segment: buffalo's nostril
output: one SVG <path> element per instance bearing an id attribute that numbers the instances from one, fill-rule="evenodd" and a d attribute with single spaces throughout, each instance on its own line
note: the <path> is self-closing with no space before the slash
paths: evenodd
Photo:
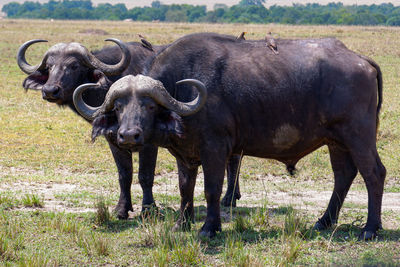
<path id="1" fill-rule="evenodd" d="M 53 96 L 55 96 L 59 94 L 60 90 L 60 88 L 58 87 L 56 87 L 53 92 Z"/>
<path id="2" fill-rule="evenodd" d="M 117 140 L 119 144 L 130 145 L 139 145 L 143 142 L 142 137 L 141 131 L 140 131 L 136 129 L 121 129 L 118 131 L 117 138 L 119 140 Z"/>

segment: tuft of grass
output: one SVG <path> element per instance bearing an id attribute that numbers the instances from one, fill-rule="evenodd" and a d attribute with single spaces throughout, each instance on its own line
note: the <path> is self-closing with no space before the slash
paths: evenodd
<path id="1" fill-rule="evenodd" d="M 171 258 L 169 251 L 170 250 L 162 249 L 156 249 L 153 253 L 152 257 L 152 261 L 151 259 L 153 265 L 156 266 L 160 267 L 169 266 L 171 261 L 172 261 Z"/>
<path id="2" fill-rule="evenodd" d="M 51 262 L 48 255 L 45 255 L 47 254 L 42 252 L 40 253 L 35 253 L 31 255 L 26 256 L 22 256 L 19 260 L 17 264 L 17 266 L 22 267 L 36 267 L 51 266 L 55 266 L 59 265 L 55 263 L 51 263 Z"/>
<path id="3" fill-rule="evenodd" d="M 260 227 L 264 229 L 270 226 L 270 222 L 269 224 L 270 219 L 270 215 L 267 207 L 267 203 L 262 203 L 264 204 L 260 207 L 258 207 L 251 213 L 250 217 L 252 222 L 254 226 L 256 226 Z"/>
<path id="4" fill-rule="evenodd" d="M 103 236 L 99 234 L 92 236 L 93 240 L 94 251 L 95 251 L 97 255 L 102 256 L 108 256 L 110 253 L 111 248 L 109 240 Z"/>
<path id="5" fill-rule="evenodd" d="M 172 231 L 173 226 L 176 218 L 175 213 L 171 210 L 166 210 L 161 218 L 159 215 L 160 212 L 151 213 L 147 219 L 148 220 L 142 222 L 141 228 L 139 231 L 141 234 L 141 245 L 144 247 L 149 247 L 153 249 L 152 258 L 152 264 L 159 266 L 196 266 L 201 265 L 203 249 L 195 231 L 188 232 Z"/>
<path id="6" fill-rule="evenodd" d="M 188 235 L 190 236 L 185 238 L 183 243 L 175 243 L 174 247 L 172 251 L 172 261 L 174 265 L 181 266 L 196 266 L 201 265 L 202 259 L 202 254 L 203 250 L 200 241 L 198 241 L 194 235 Z"/>
<path id="7" fill-rule="evenodd" d="M 40 208 L 44 207 L 44 203 L 42 199 L 36 195 L 34 194 L 26 194 L 26 195 L 22 197 L 21 201 L 24 207 L 35 207 Z"/>
<path id="8" fill-rule="evenodd" d="M 257 259 L 252 257 L 249 253 L 249 251 L 245 246 L 244 242 L 239 234 L 234 232 L 230 234 L 229 233 L 225 241 L 225 245 L 222 253 L 223 257 L 224 265 L 227 266 L 238 266 L 242 267 L 259 266 L 265 266 L 260 263 Z"/>
<path id="9" fill-rule="evenodd" d="M 280 238 L 282 250 L 280 257 L 278 257 L 276 263 L 275 261 L 276 266 L 286 266 L 294 263 L 298 258 L 303 246 L 305 242 L 304 239 L 310 232 L 307 227 L 307 223 L 301 215 L 295 210 L 289 206 L 287 210 L 289 212 L 285 215 L 284 224 L 282 230 L 281 238 Z"/>
<path id="10" fill-rule="evenodd" d="M 71 217 L 67 217 L 65 214 L 61 213 L 62 214 L 57 214 L 54 219 L 50 222 L 50 224 L 53 229 L 57 229 L 59 232 L 64 233 L 68 233 L 73 234 L 77 233 L 80 229 L 79 223 L 75 219 Z"/>
<path id="11" fill-rule="evenodd" d="M 90 257 L 93 255 L 93 247 L 90 239 L 84 230 L 83 229 L 79 231 L 75 233 L 74 233 L 72 238 L 75 244 L 82 249 L 85 254 Z"/>
<path id="12" fill-rule="evenodd" d="M 297 237 L 293 236 L 295 237 L 288 238 L 282 237 L 281 244 L 282 242 L 282 252 L 280 257 L 278 257 L 278 261 L 276 262 L 276 266 L 288 266 L 289 264 L 293 264 L 298 258 L 300 254 L 302 248 L 304 244 L 304 242 L 301 238 Z"/>
<path id="13" fill-rule="evenodd" d="M 111 217 L 110 213 L 103 196 L 100 196 L 95 203 L 96 212 L 95 223 L 99 225 L 103 225 L 108 223 L 110 221 L 110 217 Z"/>
<path id="14" fill-rule="evenodd" d="M 0 193 L 0 208 L 3 209 L 9 209 L 14 208 L 17 204 L 16 200 L 12 196 L 2 193 Z"/>
<path id="15" fill-rule="evenodd" d="M 240 215 L 236 216 L 233 222 L 233 229 L 235 232 L 242 233 L 251 228 L 251 224 L 247 218 Z"/>
<path id="16" fill-rule="evenodd" d="M 303 238 L 310 232 L 307 226 L 307 222 L 297 211 L 293 210 L 286 214 L 284 222 L 283 235 L 283 236 L 288 237 L 298 237 Z"/>
<path id="17" fill-rule="evenodd" d="M 8 236 L 1 234 L 0 237 L 0 259 L 2 259 L 4 261 L 11 260 L 13 259 L 13 255 L 11 246 L 10 244 L 11 242 Z"/>

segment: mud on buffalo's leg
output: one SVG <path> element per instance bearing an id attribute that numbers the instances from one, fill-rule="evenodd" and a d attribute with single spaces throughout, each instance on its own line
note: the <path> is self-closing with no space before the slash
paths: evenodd
<path id="1" fill-rule="evenodd" d="M 128 219 L 128 211 L 132 211 L 131 193 L 130 188 L 131 190 L 132 178 L 132 155 L 130 151 L 121 149 L 119 148 L 109 141 L 109 146 L 112 152 L 118 171 L 119 176 L 120 194 L 119 200 L 117 205 L 114 210 L 114 211 L 119 219 Z"/>
<path id="2" fill-rule="evenodd" d="M 138 176 L 141 187 L 143 192 L 142 207 L 142 213 L 152 207 L 155 207 L 155 202 L 153 196 L 152 189 L 154 181 L 154 176 L 158 151 L 158 147 L 151 145 L 145 145 L 142 150 L 139 151 L 139 171 Z"/>
<path id="3" fill-rule="evenodd" d="M 353 181 L 357 173 L 357 169 L 351 157 L 350 153 L 343 148 L 339 147 L 335 145 L 329 145 L 329 150 L 331 163 L 334 174 L 334 189 L 327 209 L 322 217 L 318 221 L 315 225 L 313 229 L 319 230 L 323 230 L 337 223 L 338 215 L 341 208 L 344 200 Z"/>
<path id="4" fill-rule="evenodd" d="M 241 197 L 239 183 L 239 172 L 241 157 L 240 155 L 232 155 L 230 159 L 229 160 L 227 167 L 227 180 L 228 182 L 227 191 L 223 199 L 222 200 L 222 205 L 226 207 L 236 207 L 236 200 L 239 200 Z"/>
<path id="5" fill-rule="evenodd" d="M 204 175 L 204 179 L 205 195 L 207 203 L 207 213 L 206 220 L 200 231 L 200 236 L 209 237 L 214 237 L 217 231 L 221 231 L 220 203 L 220 197 L 222 192 L 222 188 L 226 163 L 227 161 L 227 154 L 219 152 L 224 149 L 219 150 L 214 148 L 207 151 L 213 151 L 205 154 L 204 151 L 201 156 L 202 160 L 202 164 Z"/>
<path id="6" fill-rule="evenodd" d="M 346 145 L 349 149 L 353 160 L 360 173 L 365 181 L 368 193 L 368 217 L 366 225 L 358 238 L 361 240 L 369 240 L 377 236 L 377 231 L 381 226 L 381 211 L 384 182 L 386 175 L 386 170 L 379 157 L 376 147 L 375 129 L 376 125 L 371 123 L 367 126 L 363 125 L 354 125 L 354 122 L 351 129 L 358 129 L 357 131 L 351 132 L 345 135 Z"/>
<path id="7" fill-rule="evenodd" d="M 180 214 L 179 218 L 174 227 L 173 230 L 177 230 L 181 229 L 186 230 L 190 230 L 191 223 L 194 221 L 194 209 L 193 205 L 194 191 L 198 169 L 198 166 L 191 168 L 186 167 L 181 161 L 177 160 L 179 180 L 179 186 L 181 198 Z"/>

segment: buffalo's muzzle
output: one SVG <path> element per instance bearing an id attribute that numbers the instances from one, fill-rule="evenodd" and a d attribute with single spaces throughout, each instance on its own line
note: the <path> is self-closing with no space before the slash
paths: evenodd
<path id="1" fill-rule="evenodd" d="M 44 85 L 42 89 L 42 95 L 43 99 L 48 100 L 57 100 L 60 98 L 61 88 L 58 86 L 52 86 Z"/>
<path id="2" fill-rule="evenodd" d="M 139 145 L 143 145 L 143 136 L 142 131 L 140 128 L 134 127 L 136 128 L 126 129 L 121 129 L 121 127 L 118 131 L 118 135 L 117 140 L 120 145 L 135 145 L 135 146 Z"/>

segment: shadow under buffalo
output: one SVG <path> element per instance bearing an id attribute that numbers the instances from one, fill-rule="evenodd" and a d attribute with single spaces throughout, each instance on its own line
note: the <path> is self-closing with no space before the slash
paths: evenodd
<path id="1" fill-rule="evenodd" d="M 225 229 L 214 238 L 207 241 L 211 247 L 224 244 L 227 238 L 231 238 L 234 235 L 240 235 L 241 240 L 246 243 L 253 243 L 258 242 L 263 239 L 278 238 L 285 234 L 285 227 L 281 225 L 271 224 L 269 222 L 261 227 L 255 226 L 250 223 L 242 229 L 235 229 L 235 224 L 238 217 L 242 217 L 245 221 L 250 222 L 253 216 L 258 216 L 255 214 L 260 214 L 261 209 L 268 217 L 267 221 L 273 220 L 278 216 L 286 216 L 278 220 L 285 222 L 285 218 L 296 212 L 294 208 L 290 206 L 284 206 L 275 208 L 251 207 L 236 207 L 232 208 L 226 207 L 221 207 L 221 217 L 222 223 L 233 223 L 233 229 Z M 134 229 L 147 223 L 150 224 L 166 221 L 166 217 L 175 221 L 179 218 L 179 211 L 167 206 L 154 207 L 140 214 L 126 220 L 119 220 L 114 217 L 110 220 L 99 227 L 96 231 L 105 232 L 117 233 L 130 229 Z M 306 241 L 311 241 L 322 237 L 333 242 L 339 243 L 357 239 L 358 235 L 361 231 L 364 225 L 355 220 L 355 222 L 350 224 L 340 224 L 323 231 L 317 231 L 313 230 L 313 222 L 311 221 L 302 227 L 301 232 L 301 238 Z M 378 231 L 378 237 L 374 241 L 398 241 L 400 238 L 400 230 L 384 229 Z M 194 212 L 195 222 L 203 222 L 206 217 L 206 206 L 202 205 L 194 207 Z M 209 251 L 212 254 L 213 249 Z"/>

